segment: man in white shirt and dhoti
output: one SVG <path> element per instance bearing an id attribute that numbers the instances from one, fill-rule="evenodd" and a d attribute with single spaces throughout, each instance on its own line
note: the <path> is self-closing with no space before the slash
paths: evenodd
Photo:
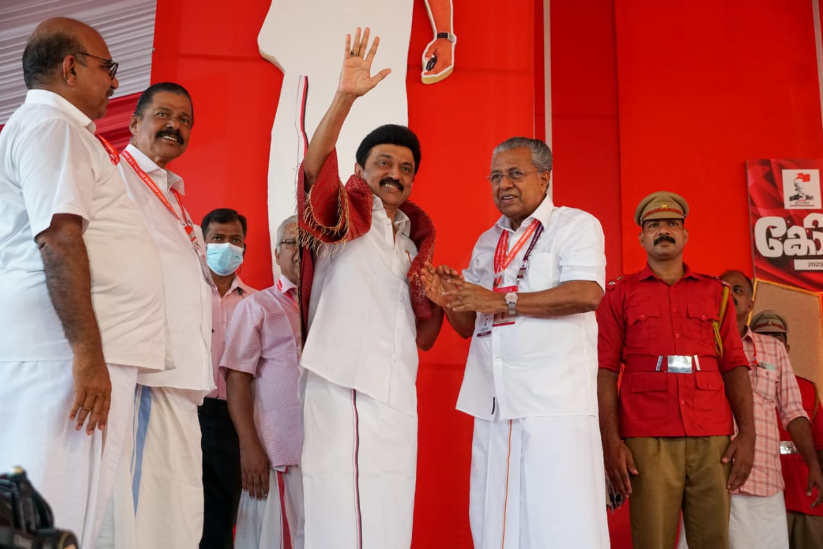
<path id="1" fill-rule="evenodd" d="M 102 37 L 93 28 L 72 19 L 54 18 L 39 25 L 30 38 L 23 55 L 24 79 L 29 90 L 24 104 L 11 117 L 0 135 L 0 308 L 3 312 L 0 330 L 0 415 L 5 421 L 0 433 L 0 472 L 20 464 L 52 508 L 56 527 L 73 530 L 84 548 L 92 548 L 111 492 L 132 415 L 132 405 L 138 371 L 164 368 L 164 309 L 161 265 L 155 242 L 145 238 L 146 227 L 137 208 L 128 198 L 117 165 L 119 154 L 104 138 L 96 136 L 94 120 L 104 117 L 109 98 L 118 86 L 117 68 Z"/>
<path id="2" fill-rule="evenodd" d="M 367 27 L 361 41 L 360 30 L 347 38 L 339 87 L 329 109 L 314 134 L 299 172 L 298 213 L 302 244 L 300 299 L 304 324 L 309 329 L 302 356 L 304 441 L 301 462 L 303 469 L 306 549 L 379 547 L 383 549 L 409 549 L 411 542 L 417 451 L 416 379 L 418 362 L 417 350 L 431 348 L 441 328 L 443 311 L 427 299 L 419 275 L 424 260 L 431 260 L 434 243 L 434 226 L 422 209 L 407 201 L 420 163 L 420 145 L 415 135 L 405 126 L 387 125 L 375 129 L 359 144 L 353 175 L 345 186 L 339 180 L 335 147 L 342 126 L 354 102 L 389 74 L 388 68 L 371 77 L 370 68 L 378 46 L 377 37 L 369 50 Z"/>
<path id="3" fill-rule="evenodd" d="M 473 339 L 456 408 L 475 417 L 471 472 L 470 523 L 475 549 L 608 548 L 604 467 L 597 414 L 597 324 L 594 312 L 603 294 L 605 273 L 604 236 L 599 222 L 591 214 L 572 208 L 554 206 L 550 195 L 551 151 L 541 140 L 517 137 L 502 142 L 493 152 L 489 178 L 493 200 L 503 216 L 477 240 L 469 267 L 461 274 L 446 266 L 426 269 L 427 295 L 445 308 L 447 318 L 460 336 Z"/>
<path id="4" fill-rule="evenodd" d="M 179 83 L 152 84 L 140 97 L 130 124 L 132 139 L 122 154 L 120 167 L 129 195 L 142 212 L 150 237 L 157 245 L 163 269 L 168 340 L 166 351 L 167 371 L 140 376 L 135 402 L 133 452 L 118 477 L 113 515 L 113 533 L 107 542 L 118 549 L 160 547 L 191 549 L 198 547 L 203 531 L 204 498 L 203 494 L 201 434 L 197 408 L 215 387 L 210 352 L 212 332 L 212 279 L 206 260 L 202 236 L 183 205 L 185 190 L 183 179 L 166 166 L 186 151 L 194 122 L 192 101 L 188 93 Z"/>

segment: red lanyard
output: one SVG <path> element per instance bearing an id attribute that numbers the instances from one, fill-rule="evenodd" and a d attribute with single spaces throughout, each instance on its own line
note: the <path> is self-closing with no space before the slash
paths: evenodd
<path id="1" fill-rule="evenodd" d="M 180 216 L 169 201 L 156 184 L 137 163 L 131 154 L 127 151 L 123 151 L 122 155 L 127 161 L 141 179 L 157 197 L 184 227 L 184 229 L 190 240 L 197 250 L 199 250 L 193 225 L 187 215 L 179 194 L 175 189 L 171 189 L 180 207 L 181 212 L 185 219 Z"/>
<path id="2" fill-rule="evenodd" d="M 119 164 L 120 159 L 120 155 L 110 142 L 104 138 L 100 133 L 94 133 L 95 137 L 99 140 L 109 155 L 111 162 L 115 165 Z"/>
<path id="3" fill-rule="evenodd" d="M 543 225 L 539 220 L 535 219 L 529 226 L 524 233 L 513 246 L 510 252 L 506 255 L 506 250 L 508 246 L 508 231 L 503 230 L 500 236 L 494 256 L 494 287 L 496 288 L 500 285 L 503 271 L 508 267 L 525 244 L 526 240 L 531 237 L 531 241 L 527 249 L 517 276 L 518 281 L 524 278 L 529 256 L 543 230 Z"/>

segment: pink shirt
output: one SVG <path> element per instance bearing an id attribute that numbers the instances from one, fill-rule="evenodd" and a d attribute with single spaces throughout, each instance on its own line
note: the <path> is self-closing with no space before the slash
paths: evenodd
<path id="1" fill-rule="evenodd" d="M 779 447 L 780 435 L 776 418 L 784 428 L 793 420 L 799 417 L 809 418 L 802 406 L 802 397 L 785 348 L 779 339 L 747 331 L 742 340 L 744 350 L 751 363 L 750 377 L 753 394 L 756 441 L 754 461 L 750 476 L 737 493 L 755 496 L 771 496 L 784 489 L 784 481 L 781 471 L 780 451 Z"/>
<path id="2" fill-rule="evenodd" d="M 255 294 L 238 305 L 229 327 L 226 348 L 220 363 L 221 378 L 227 368 L 251 374 L 254 378 L 252 385 L 254 400 L 254 418 L 256 429 L 265 448 L 272 468 L 279 468 L 299 464 L 303 437 L 302 412 L 298 397 L 298 367 L 300 355 L 300 328 L 295 286 L 282 274 L 276 285 Z"/>
<path id="3" fill-rule="evenodd" d="M 211 354 L 214 379 L 217 389 L 206 396 L 210 398 L 217 398 L 221 400 L 226 400 L 226 385 L 224 376 L 219 375 L 220 360 L 225 349 L 227 327 L 237 306 L 245 298 L 258 291 L 244 284 L 239 276 L 235 276 L 230 288 L 222 298 L 216 288 L 212 287 L 212 335 Z"/>

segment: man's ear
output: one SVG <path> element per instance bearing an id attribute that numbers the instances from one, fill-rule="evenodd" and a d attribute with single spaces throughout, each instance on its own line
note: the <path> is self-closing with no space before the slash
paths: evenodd
<path id="1" fill-rule="evenodd" d="M 360 163 L 355 162 L 354 169 L 354 173 L 358 178 L 363 179 L 363 168 L 358 164 Z"/>
<path id="2" fill-rule="evenodd" d="M 129 129 L 132 136 L 132 137 L 136 137 L 137 135 L 137 130 L 138 130 L 137 126 L 140 119 L 139 118 L 136 114 L 133 114 L 129 123 Z"/>
<path id="3" fill-rule="evenodd" d="M 76 59 L 74 55 L 67 55 L 63 60 L 61 67 L 61 74 L 62 78 L 68 85 L 73 86 L 77 84 L 77 76 L 75 67 L 77 63 Z"/>

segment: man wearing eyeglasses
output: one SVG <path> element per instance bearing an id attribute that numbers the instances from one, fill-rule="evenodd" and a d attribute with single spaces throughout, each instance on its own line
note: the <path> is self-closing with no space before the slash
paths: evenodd
<path id="1" fill-rule="evenodd" d="M 501 143 L 493 150 L 490 179 L 492 199 L 503 216 L 477 240 L 469 266 L 462 274 L 444 265 L 426 270 L 427 296 L 445 309 L 446 316 L 459 335 L 472 340 L 457 408 L 475 418 L 472 448 L 470 518 L 472 535 L 476 549 L 559 548 L 608 548 L 605 479 L 597 419 L 596 376 L 597 325 L 594 312 L 605 290 L 604 236 L 598 219 L 581 210 L 555 206 L 549 194 L 553 154 L 543 141 L 516 136 Z"/>
<path id="2" fill-rule="evenodd" d="M 229 410 L 239 436 L 243 494 L 237 512 L 237 527 L 234 542 L 235 549 L 289 547 L 303 549 L 303 510 L 302 475 L 299 465 L 303 438 L 302 413 L 298 398 L 298 367 L 301 345 L 300 323 L 297 299 L 297 287 L 299 276 L 299 256 L 297 242 L 297 217 L 291 216 L 278 226 L 275 259 L 282 273 L 274 286 L 258 293 L 240 303 L 232 319 L 225 352 L 220 362 L 227 389 Z"/>
<path id="3" fill-rule="evenodd" d="M 660 190 L 647 196 L 636 206 L 635 221 L 641 230 L 637 238 L 647 253 L 647 265 L 639 272 L 611 282 L 598 310 L 598 399 L 606 469 L 610 482 L 621 495 L 628 498 L 634 547 L 674 547 L 681 513 L 691 549 L 724 549 L 729 547 L 730 492 L 739 489 L 750 473 L 754 457 L 755 433 L 749 366 L 736 325 L 735 304 L 721 280 L 694 272 L 683 261 L 683 251 L 690 235 L 684 225 L 690 210 L 685 199 L 677 194 Z M 730 442 L 735 420 L 739 431 L 735 439 Z M 618 377 L 622 369 L 622 379 L 618 394 Z"/>
<path id="4" fill-rule="evenodd" d="M 0 472 L 21 464 L 52 508 L 57 528 L 74 530 L 84 548 L 92 548 L 109 498 L 132 416 L 137 372 L 163 369 L 165 340 L 162 269 L 155 242 L 144 237 L 147 230 L 137 207 L 129 200 L 116 165 L 120 157 L 108 142 L 96 136 L 94 120 L 105 115 L 109 98 L 117 87 L 116 68 L 104 39 L 93 28 L 72 19 L 54 18 L 40 24 L 28 40 L 23 56 L 23 75 L 28 91 L 25 103 L 13 114 L 0 135 L 0 308 L 3 312 L 0 330 L 0 415 L 5 419 L 0 434 Z"/>
<path id="5" fill-rule="evenodd" d="M 246 217 L 229 208 L 220 208 L 207 213 L 201 222 L 206 248 L 207 260 L 214 285 L 212 289 L 212 329 L 211 346 L 212 372 L 217 389 L 208 395 L 198 409 L 198 413 L 202 434 L 204 507 L 204 528 L 200 546 L 204 549 L 231 548 L 236 514 L 241 490 L 240 452 L 237 433 L 229 415 L 225 378 L 219 374 L 220 359 L 227 344 L 227 330 L 235 310 L 243 300 L 258 292 L 241 281 L 238 271 L 245 259 L 247 224 Z"/>
<path id="6" fill-rule="evenodd" d="M 128 193 L 143 215 L 150 237 L 157 245 L 163 269 L 167 334 L 166 371 L 138 375 L 132 461 L 125 460 L 117 482 L 111 530 L 108 519 L 100 540 L 119 549 L 155 547 L 195 548 L 202 537 L 204 508 L 201 437 L 198 409 L 204 398 L 215 389 L 211 358 L 213 284 L 201 232 L 193 223 L 184 205 L 185 188 L 183 179 L 168 168 L 168 164 L 183 154 L 188 146 L 194 121 L 192 100 L 185 88 L 175 83 L 164 82 L 150 86 L 140 96 L 129 126 L 132 136 L 130 144 L 124 149 L 119 167 Z"/>
<path id="7" fill-rule="evenodd" d="M 411 542 L 417 455 L 417 386 L 418 349 L 430 349 L 441 329 L 443 312 L 426 298 L 418 276 L 424 259 L 430 259 L 434 249 L 434 226 L 425 211 L 408 201 L 420 162 L 420 144 L 414 133 L 406 126 L 386 125 L 375 129 L 359 143 L 352 177 L 344 187 L 339 179 L 335 146 L 342 127 L 356 100 L 374 88 L 390 72 L 387 68 L 371 77 L 371 64 L 379 46 L 377 37 L 369 49 L 369 28 L 362 35 L 358 27 L 354 37 L 347 37 L 338 90 L 312 139 L 298 175 L 298 219 L 306 248 L 302 253 L 300 294 L 303 326 L 308 328 L 301 364 L 305 374 L 303 405 L 305 435 L 301 458 L 305 507 L 305 545 L 307 549 L 378 547 L 382 549 L 409 549 Z"/>

